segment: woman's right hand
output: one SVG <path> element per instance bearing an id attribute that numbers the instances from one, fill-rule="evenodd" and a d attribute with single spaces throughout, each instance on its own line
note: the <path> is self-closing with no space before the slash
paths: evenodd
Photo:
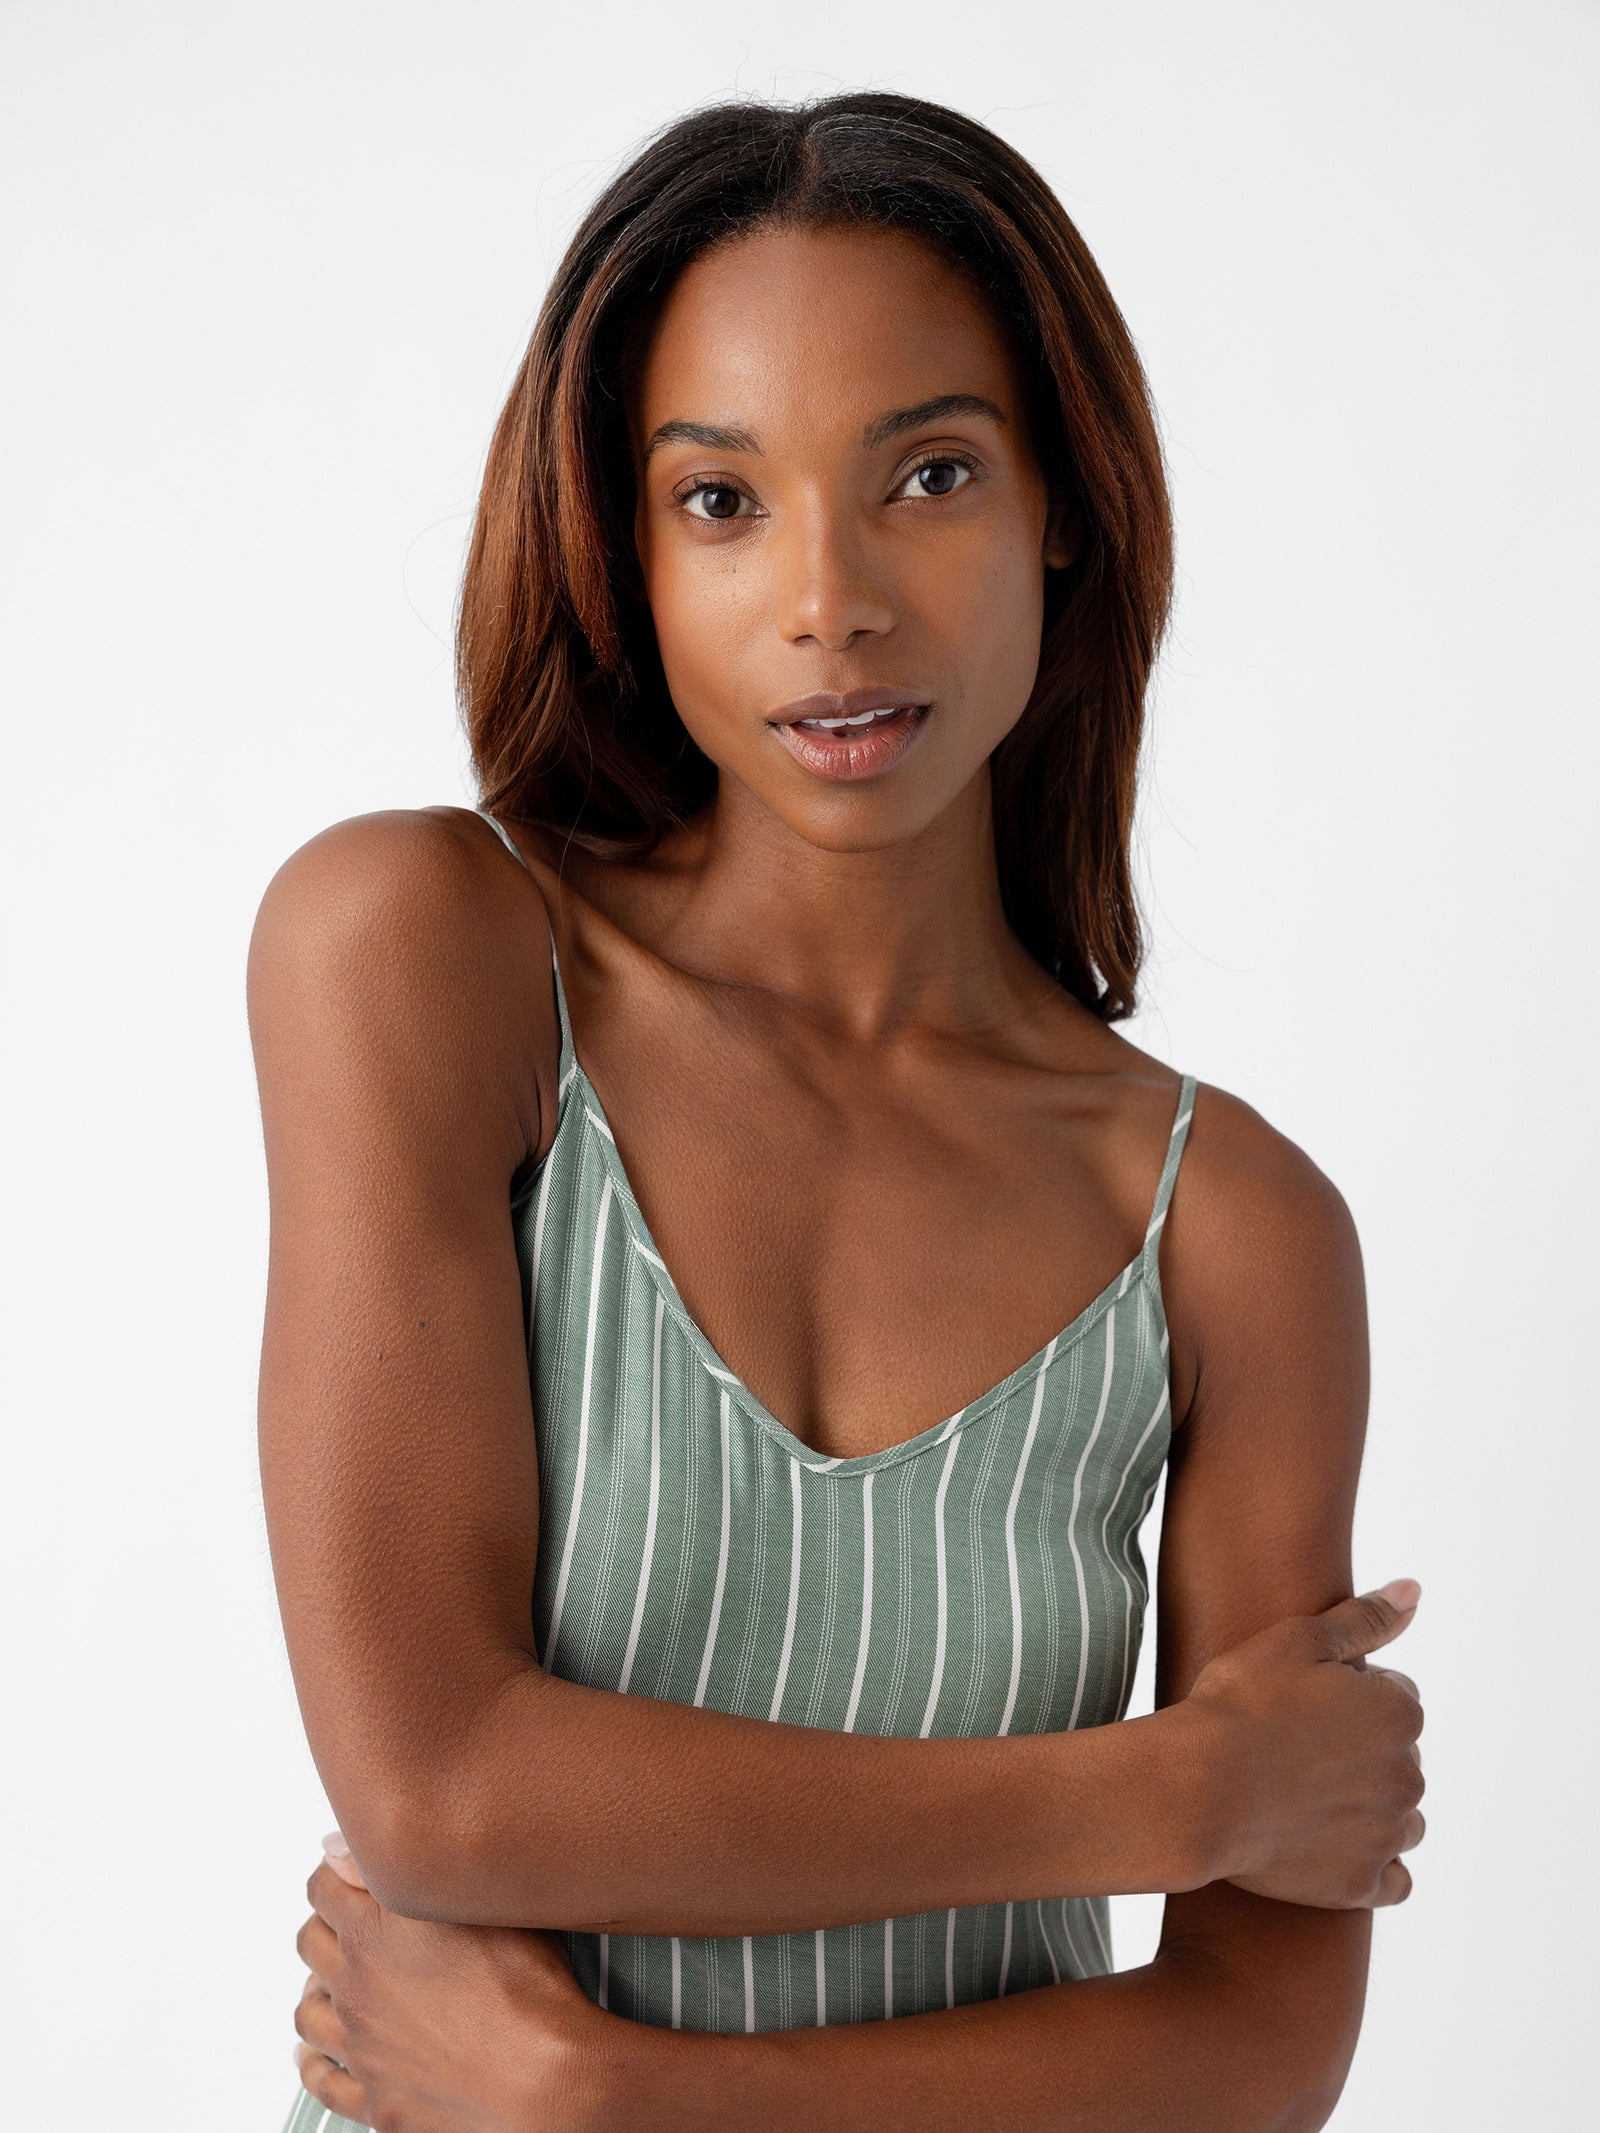
<path id="1" fill-rule="evenodd" d="M 1279 1901 L 1330 1909 L 1370 1908 L 1404 1901 L 1412 1880 L 1399 1855 L 1418 1844 L 1425 1828 L 1417 1804 L 1425 1788 L 1416 1744 L 1424 1719 L 1415 1685 L 1403 1672 L 1364 1665 L 1365 1657 L 1402 1633 L 1413 1619 L 1419 1587 L 1406 1579 L 1313 1615 L 1292 1617 L 1221 1653 L 1201 1671 L 1184 1703 L 1190 1717 L 1204 1721 L 1216 1745 L 1222 1813 L 1218 1878 Z"/>

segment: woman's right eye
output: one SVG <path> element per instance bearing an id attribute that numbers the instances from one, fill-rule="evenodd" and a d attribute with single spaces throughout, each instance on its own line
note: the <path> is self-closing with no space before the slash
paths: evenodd
<path id="1" fill-rule="evenodd" d="M 725 484 L 700 483 L 679 495 L 680 505 L 692 516 L 718 521 L 728 520 L 740 515 L 740 506 L 745 500 L 743 492 Z M 697 499 L 704 499 L 704 509 L 692 508 Z"/>

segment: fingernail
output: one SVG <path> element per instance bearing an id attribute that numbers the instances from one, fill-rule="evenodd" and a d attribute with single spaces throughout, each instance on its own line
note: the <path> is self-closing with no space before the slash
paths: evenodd
<path id="1" fill-rule="evenodd" d="M 1416 1606 L 1420 1597 L 1421 1586 L 1416 1580 L 1404 1578 L 1390 1581 L 1379 1589 L 1380 1595 L 1400 1612 L 1408 1612 Z"/>
<path id="2" fill-rule="evenodd" d="M 326 1855 L 333 1857 L 349 1857 L 350 1847 L 338 1829 L 323 1835 L 322 1846 Z"/>

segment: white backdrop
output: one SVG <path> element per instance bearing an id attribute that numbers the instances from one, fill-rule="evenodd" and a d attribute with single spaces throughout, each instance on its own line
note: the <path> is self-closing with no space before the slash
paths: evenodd
<path id="1" fill-rule="evenodd" d="M 1093 247 L 1145 355 L 1167 434 L 1180 536 L 1181 604 L 1157 688 L 1141 847 L 1156 948 L 1135 1041 L 1246 1098 L 1306 1147 L 1350 1199 L 1368 1256 L 1376 1387 L 1358 1530 L 1358 1580 L 1422 1579 L 1420 1619 L 1397 1653 L 1428 1699 L 1429 1825 L 1411 1905 L 1380 1917 L 1366 2033 L 1336 2126 L 1357 2133 L 1579 2123 L 1585 1890 L 1593 1898 L 1588 1572 L 1595 1548 L 1593 1378 L 1583 1310 L 1594 1279 L 1593 902 L 1595 474 L 1600 13 L 1556 0 L 1355 0 L 1333 7 L 1051 0 L 606 4 L 10 0 L 0 11 L 0 275 L 15 317 L 0 355 L 8 959 L 6 1278 L 7 1672 L 27 1751 L 7 1758 L 8 2122 L 160 2133 L 276 2132 L 293 2093 L 294 1935 L 328 1813 L 302 1740 L 270 1584 L 252 1427 L 267 1210 L 242 994 L 247 930 L 269 873 L 306 836 L 352 812 L 468 797 L 450 693 L 449 620 L 482 452 L 554 259 L 591 194 L 648 128 L 711 96 L 890 86 L 954 103 L 995 125 L 1046 173 Z M 1143 1959 L 1153 1907 L 1121 1905 L 1121 1960 Z"/>

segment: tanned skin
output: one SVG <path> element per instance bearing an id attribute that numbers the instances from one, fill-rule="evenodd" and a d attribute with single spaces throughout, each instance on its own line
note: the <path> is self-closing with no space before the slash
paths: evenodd
<path id="1" fill-rule="evenodd" d="M 1138 1251 L 1173 1120 L 1179 1076 L 1060 991 L 1010 934 L 1000 905 L 987 760 L 1026 704 L 1037 665 L 1046 573 L 1072 561 L 1080 530 L 1051 517 L 1015 356 L 978 290 L 913 238 L 891 232 L 768 230 L 701 256 L 665 294 L 629 412 L 640 484 L 636 549 L 675 706 L 720 775 L 716 799 L 644 861 L 602 860 L 512 824 L 532 878 L 467 809 L 358 817 L 311 840 L 273 879 L 251 944 L 250 995 L 273 1202 L 262 1382 L 262 1470 L 276 1579 L 307 1733 L 347 1846 L 310 1877 L 299 2063 L 317 2100 L 388 2133 L 549 2133 L 552 2128 L 1069 2128 L 1079 2133 L 1297 2133 L 1323 2125 L 1343 2082 L 1361 2018 L 1372 1908 L 1404 1899 L 1421 1822 L 1415 1686 L 1362 1660 L 1410 1622 L 1414 1588 L 1351 1600 L 1350 1532 L 1368 1396 L 1364 1277 L 1348 1208 L 1312 1161 L 1237 1097 L 1202 1085 L 1161 1248 L 1175 1431 L 1157 1585 L 1158 1711 L 1142 1720 L 1036 1739 L 909 1741 L 827 1733 L 584 1688 L 541 1671 L 528 1615 L 538 1538 L 538 1465 L 507 1186 L 555 1132 L 558 1035 L 548 955 L 554 929 L 576 1038 L 646 1218 L 691 1314 L 754 1395 L 820 1453 L 875 1453 L 969 1403 L 1064 1326 Z M 1143 1968 L 921 2016 L 744 2037 L 625 2022 L 587 2000 L 552 1929 L 761 1934 L 1010 1898 L 1154 1889 L 1168 1893 L 1160 1952 Z M 881 776 L 830 784 L 794 760 L 772 716 L 801 694 L 872 683 L 928 697 L 914 746 Z M 884 435 L 880 417 L 965 395 Z"/>

